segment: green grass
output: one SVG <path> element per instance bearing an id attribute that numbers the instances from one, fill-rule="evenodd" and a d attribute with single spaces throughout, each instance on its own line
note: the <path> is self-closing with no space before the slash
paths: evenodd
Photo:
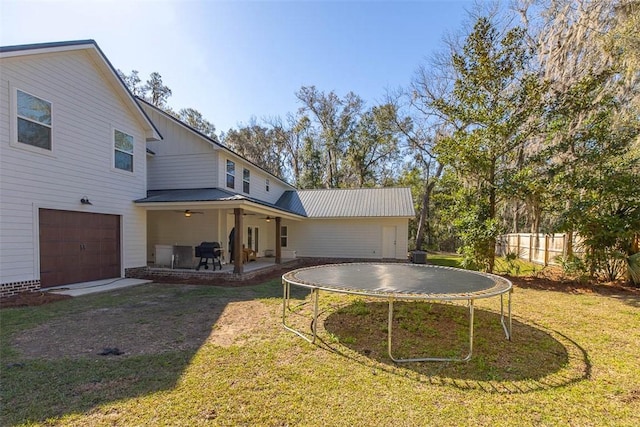
<path id="1" fill-rule="evenodd" d="M 529 426 L 549 425 L 640 426 L 640 377 L 638 373 L 638 350 L 640 346 L 640 298 L 636 295 L 575 294 L 519 288 L 515 290 L 513 342 L 505 340 L 498 319 L 499 302 L 485 299 L 476 306 L 475 354 L 469 363 L 419 363 L 396 365 L 386 356 L 386 314 L 384 301 L 321 293 L 321 318 L 318 344 L 312 345 L 281 327 L 280 282 L 276 280 L 246 288 L 223 288 L 152 284 L 104 294 L 91 295 L 38 307 L 0 310 L 0 352 L 1 356 L 0 425 L 124 425 L 393 426 L 446 425 Z M 406 327 L 394 327 L 394 334 L 404 334 L 410 345 L 398 344 L 398 352 L 431 352 L 456 353 L 460 342 L 464 348 L 466 307 L 449 304 L 397 303 L 397 313 Z M 87 338 L 117 331 L 102 329 L 108 320 L 111 328 L 121 324 L 121 339 L 150 340 L 150 344 L 165 343 L 152 354 L 100 357 L 90 353 L 48 358 L 24 353 L 24 342 L 35 336 L 50 337 L 50 346 L 66 346 L 55 338 L 84 330 Z M 308 331 L 308 303 L 292 315 L 291 322 Z M 217 332 L 223 337 L 229 326 L 244 327 L 226 344 L 212 338 Z M 171 346 L 181 330 L 190 347 Z M 294 289 L 293 303 L 308 301 L 308 294 Z M 168 326 L 152 335 L 148 328 L 159 321 Z"/>
<path id="2" fill-rule="evenodd" d="M 438 253 L 428 253 L 427 258 L 428 263 L 443 266 L 461 268 L 461 263 L 462 257 L 457 255 Z"/>
<path id="3" fill-rule="evenodd" d="M 513 260 L 509 261 L 503 257 L 497 257 L 495 260 L 495 274 L 507 274 L 515 276 L 526 276 L 533 275 L 539 272 L 543 269 L 543 266 L 520 259 Z M 430 264 L 452 267 L 461 268 L 462 264 L 462 257 L 454 254 L 432 253 L 428 253 L 427 259 Z"/>

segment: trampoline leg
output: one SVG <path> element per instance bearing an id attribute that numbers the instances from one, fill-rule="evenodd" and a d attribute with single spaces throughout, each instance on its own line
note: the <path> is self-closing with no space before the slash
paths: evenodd
<path id="1" fill-rule="evenodd" d="M 317 332 L 318 307 L 319 291 L 317 288 L 312 288 L 311 293 L 311 297 L 314 301 L 314 306 L 313 317 L 311 327 L 312 334 L 310 338 L 308 333 L 304 333 L 290 326 L 286 322 L 286 312 L 289 307 L 290 293 L 290 283 L 283 281 L 283 286 L 284 290 L 283 295 L 283 300 L 282 323 L 284 328 L 292 332 L 311 343 L 315 343 Z"/>
<path id="2" fill-rule="evenodd" d="M 508 327 L 505 323 L 504 308 L 504 294 L 501 294 L 500 298 L 501 304 L 501 323 L 507 339 L 511 341 L 512 331 L 512 327 L 511 304 L 511 297 L 512 291 L 508 291 L 508 301 L 507 305 L 508 317 Z"/>
<path id="3" fill-rule="evenodd" d="M 392 362 L 399 363 L 432 361 L 439 362 L 448 362 L 452 361 L 459 362 L 465 362 L 470 360 L 472 356 L 474 331 L 474 301 L 469 299 L 469 353 L 463 358 L 448 358 L 428 357 L 418 358 L 398 359 L 393 357 L 392 352 L 392 336 L 393 314 L 393 300 L 389 299 L 388 326 L 388 354 Z"/>

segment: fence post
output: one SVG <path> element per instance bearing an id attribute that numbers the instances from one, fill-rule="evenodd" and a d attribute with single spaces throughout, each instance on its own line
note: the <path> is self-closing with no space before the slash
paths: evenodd
<path id="1" fill-rule="evenodd" d="M 549 236 L 547 233 L 545 236 L 545 240 L 544 259 L 544 266 L 548 266 L 549 260 Z"/>

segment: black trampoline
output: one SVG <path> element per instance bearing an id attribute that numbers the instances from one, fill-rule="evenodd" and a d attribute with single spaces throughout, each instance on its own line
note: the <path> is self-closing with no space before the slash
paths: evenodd
<path id="1" fill-rule="evenodd" d="M 317 338 L 318 298 L 319 290 L 389 299 L 388 323 L 388 352 L 391 359 L 395 362 L 445 361 L 468 361 L 471 357 L 473 349 L 473 330 L 474 300 L 500 296 L 501 306 L 500 319 L 507 339 L 511 340 L 511 301 L 512 285 L 509 280 L 496 275 L 447 267 L 429 265 L 394 263 L 351 263 L 318 266 L 298 269 L 287 273 L 281 277 L 284 289 L 283 308 L 283 326 L 313 344 Z M 397 359 L 392 354 L 392 337 L 393 303 L 398 300 L 446 301 L 466 300 L 469 310 L 469 352 L 464 358 L 448 358 L 426 357 L 406 359 Z M 305 333 L 295 329 L 286 323 L 289 306 L 291 285 L 311 289 L 311 297 L 314 307 L 310 333 Z M 504 294 L 507 295 L 507 314 L 505 319 Z"/>

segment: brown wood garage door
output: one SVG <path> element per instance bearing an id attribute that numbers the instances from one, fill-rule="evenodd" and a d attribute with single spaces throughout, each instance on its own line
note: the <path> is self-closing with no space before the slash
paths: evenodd
<path id="1" fill-rule="evenodd" d="M 48 287 L 95 280 L 120 277 L 120 217 L 116 215 L 96 214 L 79 212 L 43 209 L 39 209 L 40 237 L 40 274 L 42 287 Z"/>

